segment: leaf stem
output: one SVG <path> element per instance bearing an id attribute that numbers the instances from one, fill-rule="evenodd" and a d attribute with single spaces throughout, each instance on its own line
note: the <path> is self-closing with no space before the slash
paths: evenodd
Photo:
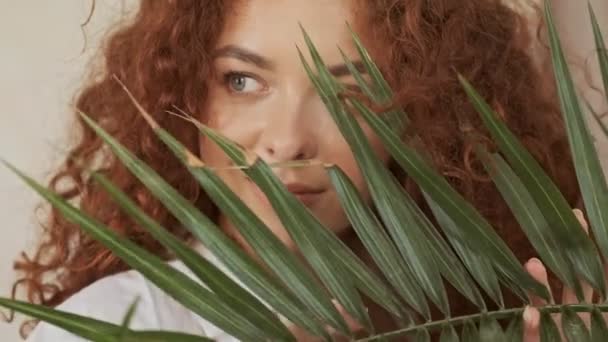
<path id="1" fill-rule="evenodd" d="M 521 308 L 514 308 L 474 314 L 434 321 L 430 321 L 426 323 L 405 328 L 387 333 L 372 336 L 356 340 L 358 342 L 376 341 L 381 339 L 399 336 L 419 330 L 435 330 L 440 329 L 445 325 L 450 325 L 455 326 L 462 325 L 469 321 L 480 321 L 484 316 L 498 320 L 516 317 L 523 314 L 525 307 Z M 602 312 L 608 312 L 608 304 L 570 304 L 566 305 L 550 305 L 538 307 L 539 312 L 554 313 L 560 313 L 563 309 L 567 308 L 575 312 L 591 312 L 596 309 Z"/>

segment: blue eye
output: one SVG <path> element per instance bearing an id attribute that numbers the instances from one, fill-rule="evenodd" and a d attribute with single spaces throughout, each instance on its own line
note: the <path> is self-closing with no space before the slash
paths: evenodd
<path id="1" fill-rule="evenodd" d="M 244 93 L 257 91 L 261 89 L 260 83 L 254 78 L 244 74 L 234 72 L 230 72 L 225 75 L 225 82 L 230 91 L 238 93 Z"/>

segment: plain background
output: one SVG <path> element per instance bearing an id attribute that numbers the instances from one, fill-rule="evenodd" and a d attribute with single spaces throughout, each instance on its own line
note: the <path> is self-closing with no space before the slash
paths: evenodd
<path id="1" fill-rule="evenodd" d="M 71 121 L 70 105 L 73 95 L 80 84 L 87 64 L 93 55 L 106 28 L 122 16 L 124 11 L 136 4 L 136 0 L 97 0 L 95 13 L 85 29 L 87 38 L 86 49 L 81 25 L 87 18 L 91 4 L 91 0 L 0 0 L 0 157 L 6 160 L 40 181 L 46 181 L 50 173 L 58 164 L 70 138 L 67 134 Z M 3 220 L 0 230 L 0 296 L 8 296 L 15 277 L 12 271 L 12 262 L 23 249 L 33 245 L 39 229 L 33 212 L 40 199 L 4 167 L 0 167 L 0 216 Z M 9 325 L 0 321 L 0 342 L 20 342 L 17 331 L 18 324 Z"/>
<path id="2" fill-rule="evenodd" d="M 52 169 L 59 163 L 69 137 L 65 135 L 71 122 L 69 103 L 82 78 L 86 65 L 95 49 L 105 28 L 123 15 L 136 4 L 138 0 L 98 0 L 95 13 L 90 23 L 86 28 L 86 51 L 81 52 L 85 44 L 80 25 L 86 20 L 90 6 L 90 1 L 76 0 L 0 0 L 0 158 L 7 160 L 40 181 L 45 182 Z M 32 246 L 39 228 L 33 213 L 39 199 L 10 173 L 4 167 L 0 167 L 0 216 L 3 220 L 0 226 L 0 296 L 8 296 L 15 277 L 12 271 L 12 262 L 21 251 Z M 592 41 L 585 10 L 585 1 L 555 0 L 557 6 L 556 11 L 566 45 L 584 60 L 593 54 Z M 608 3 L 604 0 L 591 1 L 595 7 L 606 36 L 608 36 Z M 18 342 L 17 324 L 8 325 L 0 322 L 0 340 L 6 342 Z M 598 144 L 604 165 L 608 166 L 608 145 L 604 139 L 599 139 Z M 605 101 L 597 94 L 586 92 L 596 106 L 602 110 L 606 108 Z"/>

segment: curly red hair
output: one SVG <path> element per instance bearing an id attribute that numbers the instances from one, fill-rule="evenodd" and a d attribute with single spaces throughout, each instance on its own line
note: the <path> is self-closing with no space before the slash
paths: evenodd
<path id="1" fill-rule="evenodd" d="M 411 120 L 411 129 L 421 137 L 424 148 L 436 166 L 467 199 L 471 201 L 494 226 L 522 260 L 533 256 L 533 251 L 496 189 L 479 171 L 479 167 L 471 157 L 471 148 L 465 135 L 473 130 L 484 136 L 481 121 L 458 83 L 455 70 L 467 77 L 496 108 L 513 131 L 525 144 L 558 184 L 572 204 L 579 197 L 563 126 L 550 81 L 531 58 L 528 24 L 524 17 L 497 0 L 360 0 L 363 9 L 357 23 L 367 46 L 395 91 L 395 103 L 406 110 Z M 164 112 L 176 106 L 200 117 L 207 92 L 206 80 L 210 78 L 210 53 L 234 1 L 216 0 L 181 0 L 177 1 L 143 1 L 134 19 L 112 32 L 102 50 L 103 66 L 91 69 L 90 80 L 78 95 L 75 106 L 90 116 L 212 218 L 217 218 L 217 210 L 185 169 L 144 122 L 125 94 L 111 76 L 117 75 L 158 122 L 192 151 L 198 150 L 198 133 L 191 125 Z M 185 240 L 192 238 L 167 211 L 125 167 L 104 149 L 101 140 L 77 117 L 80 136 L 61 167 L 51 180 L 50 187 L 67 199 L 78 202 L 83 210 L 157 255 L 169 256 L 165 249 L 124 214 L 106 194 L 83 176 L 83 169 L 72 160 L 79 160 L 88 168 L 97 168 L 134 199 L 143 209 L 174 234 Z M 30 301 L 54 306 L 97 279 L 128 269 L 126 265 L 106 248 L 52 209 L 41 240 L 31 258 L 24 253 L 14 268 L 23 275 L 17 283 L 24 287 Z M 400 173 L 407 190 L 420 200 L 415 184 Z M 463 300 L 455 309 L 462 312 L 465 305 Z"/>

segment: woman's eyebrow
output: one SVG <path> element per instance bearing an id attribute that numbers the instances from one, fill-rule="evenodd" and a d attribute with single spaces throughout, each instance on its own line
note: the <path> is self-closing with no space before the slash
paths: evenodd
<path id="1" fill-rule="evenodd" d="M 229 57 L 238 59 L 244 62 L 252 64 L 263 69 L 272 71 L 276 68 L 275 63 L 270 60 L 270 59 L 248 49 L 233 44 L 229 44 L 221 47 L 214 51 L 213 58 Z M 329 66 L 328 71 L 335 77 L 349 76 L 350 72 L 346 64 L 339 64 L 337 65 Z M 364 74 L 366 73 L 366 69 L 361 61 L 353 61 L 352 63 L 358 71 Z"/>
<path id="2" fill-rule="evenodd" d="M 258 67 L 264 69 L 273 71 L 275 68 L 275 64 L 267 58 L 245 48 L 233 44 L 229 44 L 217 49 L 213 54 L 213 58 L 230 57 L 238 59 L 244 62 L 253 64 Z"/>
<path id="3" fill-rule="evenodd" d="M 340 65 L 336 65 L 330 66 L 328 67 L 328 71 L 335 77 L 340 77 L 350 75 L 350 71 L 347 66 L 346 64 L 338 64 Z M 352 63 L 357 71 L 358 71 L 362 74 L 366 74 L 367 72 L 362 62 L 360 61 L 353 61 Z"/>

